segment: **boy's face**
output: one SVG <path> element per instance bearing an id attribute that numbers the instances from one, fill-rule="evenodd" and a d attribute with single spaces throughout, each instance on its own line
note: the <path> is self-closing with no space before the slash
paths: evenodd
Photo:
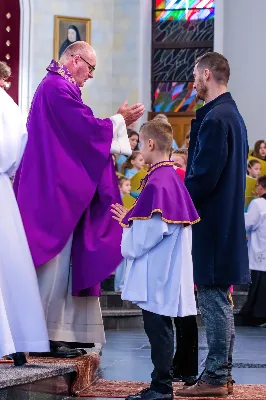
<path id="1" fill-rule="evenodd" d="M 151 153 L 152 155 L 153 145 L 153 141 L 149 140 L 143 133 L 141 129 L 139 136 L 140 147 L 141 149 L 141 153 L 144 159 L 144 162 L 147 164 L 152 164 Z"/>

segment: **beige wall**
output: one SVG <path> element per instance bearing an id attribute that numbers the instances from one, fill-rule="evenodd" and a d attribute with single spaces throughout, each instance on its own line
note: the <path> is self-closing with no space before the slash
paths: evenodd
<path id="1" fill-rule="evenodd" d="M 53 56 L 54 24 L 54 15 L 90 18 L 92 22 L 91 43 L 97 53 L 97 66 L 94 79 L 88 82 L 83 89 L 84 102 L 91 106 L 96 116 L 106 117 L 115 113 L 122 102 L 127 99 L 132 103 L 140 101 L 145 102 L 145 106 L 149 106 L 150 88 L 150 41 L 149 37 L 150 31 L 150 14 L 151 0 L 73 0 L 21 0 L 21 6 L 31 3 L 29 7 L 31 13 L 27 18 L 21 33 L 23 40 L 27 42 L 26 34 L 29 30 L 29 46 L 26 45 L 22 55 L 24 62 L 21 75 L 22 89 L 21 97 L 23 101 L 23 111 L 27 112 L 34 93 L 39 83 L 45 75 L 45 70 Z M 30 29 L 26 28 L 30 25 Z"/>
<path id="2" fill-rule="evenodd" d="M 218 26 L 216 31 L 217 47 L 217 51 L 223 50 L 224 55 L 229 59 L 231 70 L 231 76 L 229 84 L 229 88 L 243 116 L 247 126 L 250 147 L 253 147 L 255 141 L 259 139 L 266 139 L 266 133 L 264 113 L 265 93 L 265 86 L 264 73 L 266 62 L 265 40 L 266 34 L 266 25 L 265 21 L 266 5 L 266 0 L 258 0 L 251 6 L 249 0 L 217 0 L 218 4 L 223 3 L 223 9 L 220 10 L 223 14 L 223 26 L 221 25 L 220 16 L 220 11 L 218 17 Z"/>

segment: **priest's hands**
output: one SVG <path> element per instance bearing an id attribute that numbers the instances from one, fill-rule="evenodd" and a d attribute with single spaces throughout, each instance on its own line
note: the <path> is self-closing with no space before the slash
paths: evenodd
<path id="1" fill-rule="evenodd" d="M 144 113 L 145 109 L 143 104 L 139 103 L 136 104 L 131 106 L 128 106 L 128 101 L 125 101 L 120 107 L 117 113 L 122 115 L 125 121 L 125 123 L 127 127 L 139 119 Z"/>
<path id="2" fill-rule="evenodd" d="M 116 203 L 117 204 L 112 204 L 111 209 L 111 213 L 115 214 L 111 217 L 116 220 L 120 223 L 121 223 L 126 214 L 127 214 L 128 210 L 120 204 Z"/>

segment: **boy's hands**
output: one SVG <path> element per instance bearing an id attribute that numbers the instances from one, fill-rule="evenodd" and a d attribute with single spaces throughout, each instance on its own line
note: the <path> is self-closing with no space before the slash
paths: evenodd
<path id="1" fill-rule="evenodd" d="M 112 204 L 111 208 L 111 212 L 115 215 L 111 216 L 120 223 L 121 223 L 126 214 L 127 214 L 128 210 L 120 204 L 116 203 L 117 204 Z"/>

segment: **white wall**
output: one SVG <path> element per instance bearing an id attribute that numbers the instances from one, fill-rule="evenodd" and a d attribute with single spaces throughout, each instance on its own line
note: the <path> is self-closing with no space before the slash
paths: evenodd
<path id="1" fill-rule="evenodd" d="M 266 34 L 266 25 L 265 21 L 266 5 L 266 0 L 257 0 L 252 7 L 249 0 L 223 0 L 223 31 L 217 32 L 218 45 L 220 46 L 223 38 L 223 54 L 228 58 L 231 69 L 231 76 L 229 84 L 229 88 L 243 116 L 247 126 L 250 147 L 253 147 L 255 141 L 259 139 L 266 139 L 266 133 L 264 116 L 265 92 L 265 84 L 264 73 L 266 62 L 265 40 Z M 221 50 L 218 46 L 217 51 Z"/>
<path id="2" fill-rule="evenodd" d="M 94 79 L 89 81 L 83 89 L 83 100 L 90 105 L 96 116 L 105 117 L 114 114 L 122 102 L 127 99 L 130 103 L 143 102 L 149 109 L 150 103 L 150 58 L 151 0 L 75 0 L 75 7 L 72 0 L 21 0 L 22 16 L 21 43 L 21 59 L 25 61 L 21 64 L 21 74 L 20 79 L 21 85 L 20 104 L 24 112 L 28 111 L 34 93 L 39 83 L 46 73 L 46 68 L 53 57 L 54 23 L 54 15 L 90 18 L 92 23 L 91 42 L 97 53 L 97 66 Z"/>

